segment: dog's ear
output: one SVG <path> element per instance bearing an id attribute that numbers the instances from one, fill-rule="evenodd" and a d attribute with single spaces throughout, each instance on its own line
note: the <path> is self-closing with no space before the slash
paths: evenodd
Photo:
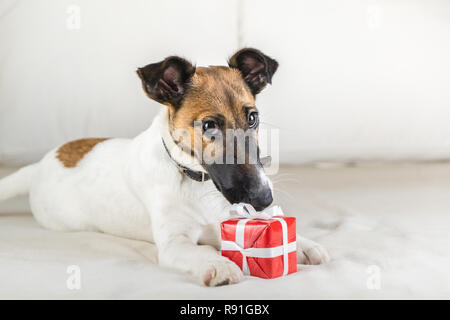
<path id="1" fill-rule="evenodd" d="M 176 108 L 180 105 L 183 97 L 189 86 L 190 80 L 195 71 L 195 67 L 191 63 L 184 59 L 176 56 L 171 56 L 160 62 L 148 65 L 142 68 L 138 68 L 137 73 L 142 81 L 144 91 L 145 91 L 150 98 L 164 104 L 169 104 Z"/>
<path id="2" fill-rule="evenodd" d="M 239 69 L 245 81 L 254 95 L 260 92 L 265 87 L 267 83 L 271 84 L 272 77 L 278 67 L 278 62 L 259 51 L 259 50 L 251 48 L 244 48 L 235 53 L 229 60 L 228 63 L 230 67 Z"/>

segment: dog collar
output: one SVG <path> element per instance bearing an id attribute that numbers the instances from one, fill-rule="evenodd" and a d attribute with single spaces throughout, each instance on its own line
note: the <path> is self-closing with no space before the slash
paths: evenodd
<path id="1" fill-rule="evenodd" d="M 178 163 L 171 155 L 167 147 L 163 138 L 161 138 L 162 140 L 163 145 L 169 157 L 175 164 L 178 167 L 179 171 L 188 177 L 198 182 L 204 182 L 210 180 L 210 175 L 201 171 L 195 171 L 188 168 Z"/>

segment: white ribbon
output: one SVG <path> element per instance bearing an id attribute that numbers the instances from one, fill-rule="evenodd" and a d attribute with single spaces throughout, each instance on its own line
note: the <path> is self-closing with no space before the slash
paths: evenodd
<path id="1" fill-rule="evenodd" d="M 288 234 L 287 225 L 285 220 L 277 217 L 284 215 L 280 207 L 276 206 L 271 207 L 259 212 L 251 205 L 246 203 L 241 203 L 237 204 L 233 204 L 230 209 L 230 214 L 232 218 L 242 218 L 238 222 L 236 228 L 236 235 L 235 242 L 231 241 L 222 241 L 222 250 L 239 251 L 243 257 L 242 269 L 245 276 L 250 274 L 247 261 L 247 257 L 271 258 L 283 255 L 283 262 L 284 268 L 283 275 L 288 274 L 288 254 L 291 252 L 296 251 L 296 241 L 288 243 Z M 267 220 L 274 219 L 280 221 L 282 226 L 283 242 L 282 246 L 267 248 L 250 248 L 244 249 L 245 224 L 250 220 L 254 220 L 255 219 Z"/>
<path id="2" fill-rule="evenodd" d="M 234 218 L 260 219 L 265 220 L 271 219 L 276 216 L 284 216 L 282 209 L 278 206 L 273 206 L 264 210 L 259 212 L 251 205 L 247 203 L 239 203 L 237 204 L 233 204 L 230 209 L 230 217 Z"/>

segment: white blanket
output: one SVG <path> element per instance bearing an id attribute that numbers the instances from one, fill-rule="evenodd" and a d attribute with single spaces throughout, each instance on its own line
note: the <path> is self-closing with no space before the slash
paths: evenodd
<path id="1" fill-rule="evenodd" d="M 243 282 L 236 285 L 208 288 L 200 286 L 187 276 L 158 266 L 156 262 L 156 248 L 152 244 L 89 232 L 63 233 L 42 229 L 28 213 L 16 213 L 24 210 L 24 198 L 1 204 L 0 225 L 0 298 L 122 299 L 271 299 L 352 298 L 450 298 L 450 164 L 399 164 L 348 168 L 284 168 L 274 179 L 277 192 L 277 201 L 288 215 L 296 215 L 298 232 L 319 242 L 328 248 L 332 258 L 330 264 L 319 266 L 299 266 L 299 272 L 282 278 L 269 280 L 247 277 Z M 67 286 L 68 275 L 67 270 L 70 265 L 79 266 L 81 274 L 81 290 L 69 290 Z"/>

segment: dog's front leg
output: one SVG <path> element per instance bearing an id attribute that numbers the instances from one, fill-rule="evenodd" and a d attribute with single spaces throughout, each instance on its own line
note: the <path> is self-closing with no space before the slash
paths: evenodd
<path id="1" fill-rule="evenodd" d="M 320 264 L 327 263 L 330 259 L 329 255 L 326 249 L 321 245 L 309 239 L 302 237 L 297 234 L 297 262 L 301 264 L 307 264 L 316 265 Z"/>
<path id="2" fill-rule="evenodd" d="M 183 210 L 188 211 L 179 206 L 167 205 L 158 207 L 157 212 L 152 213 L 152 223 L 153 237 L 158 249 L 158 257 L 160 265 L 172 268 L 192 274 L 200 283 L 209 286 L 216 286 L 235 283 L 239 282 L 243 277 L 243 273 L 235 263 L 220 255 L 216 249 L 208 245 L 198 245 L 197 242 L 201 231 L 201 227 L 192 217 L 189 212 L 183 212 Z"/>

